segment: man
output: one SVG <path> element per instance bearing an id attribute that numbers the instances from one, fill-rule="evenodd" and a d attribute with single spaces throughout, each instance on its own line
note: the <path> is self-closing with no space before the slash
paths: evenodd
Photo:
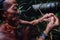
<path id="1" fill-rule="evenodd" d="M 51 12 L 50 14 L 47 14 L 40 18 L 32 21 L 25 21 L 25 20 L 21 20 L 21 19 L 20 20 L 18 15 L 19 14 L 19 10 L 17 9 L 18 4 L 17 3 L 16 0 L 6 0 L 4 1 L 4 5 L 6 9 L 5 9 L 5 11 L 3 11 L 4 13 L 2 13 L 2 17 L 4 18 L 2 19 L 3 21 L 2 21 L 2 24 L 0 24 L 0 40 L 19 40 L 16 38 L 15 29 L 16 29 L 16 27 L 18 27 L 19 24 L 30 24 L 30 25 L 35 25 L 38 24 L 40 22 L 40 23 L 44 21 L 49 21 L 49 24 L 47 26 L 46 30 L 44 31 L 45 34 L 48 34 L 49 31 L 52 30 L 52 28 L 54 28 L 54 26 L 57 26 L 58 25 L 58 19 L 56 18 L 57 17 L 52 14 Z M 38 40 L 43 40 L 43 38 L 40 37 Z M 27 31 L 25 31 L 27 35 Z M 52 19 L 54 22 L 52 22 Z M 54 23 L 54 24 L 51 24 L 51 23 Z M 27 39 L 24 39 L 24 40 L 27 40 Z M 52 25 L 52 27 L 50 25 Z M 48 29 L 49 27 L 50 29 Z M 55 19 L 56 19 L 56 20 Z M 54 20 L 55 20 L 55 21 Z M 26 36 L 27 37 L 27 36 Z M 45 38 L 44 38 L 45 39 Z"/>

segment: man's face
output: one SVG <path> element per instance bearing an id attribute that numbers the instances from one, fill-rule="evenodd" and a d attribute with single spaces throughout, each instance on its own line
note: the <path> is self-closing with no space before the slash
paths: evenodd
<path id="1" fill-rule="evenodd" d="M 18 5 L 16 1 L 17 0 L 5 0 L 7 1 L 9 5 L 8 4 L 9 7 L 6 12 L 7 12 L 7 19 L 14 20 L 17 16 L 19 12 L 18 7 L 17 9 Z"/>

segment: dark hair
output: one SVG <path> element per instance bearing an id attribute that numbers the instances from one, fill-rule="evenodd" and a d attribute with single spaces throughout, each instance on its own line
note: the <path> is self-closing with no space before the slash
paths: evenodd
<path id="1" fill-rule="evenodd" d="M 0 0 L 0 10 L 3 10 L 3 4 L 4 0 Z"/>
<path id="2" fill-rule="evenodd" d="M 3 5 L 4 0 L 0 0 L 0 20 L 4 19 L 3 18 L 3 16 L 2 16 L 4 12 Z"/>
<path id="3" fill-rule="evenodd" d="M 5 2 L 5 0 L 2 0 L 0 4 L 1 4 L 0 7 L 1 7 L 0 10 L 0 20 L 4 20 L 5 18 L 3 17 L 4 11 L 5 13 L 7 9 L 10 8 L 11 4 L 10 6 L 8 2 Z"/>

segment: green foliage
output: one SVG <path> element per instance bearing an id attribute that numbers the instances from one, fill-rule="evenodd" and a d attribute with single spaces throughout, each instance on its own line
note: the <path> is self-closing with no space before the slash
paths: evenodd
<path id="1" fill-rule="evenodd" d="M 38 4 L 38 3 L 53 2 L 53 1 L 57 1 L 57 0 L 18 0 L 18 3 L 19 3 L 19 9 L 20 9 L 22 15 L 25 12 L 26 9 L 25 10 L 24 3 L 32 4 L 30 6 L 34 4 Z M 60 31 L 59 34 L 58 34 L 58 32 L 55 31 L 52 31 L 52 35 L 53 35 L 53 40 L 58 40 L 55 37 L 57 36 L 57 37 L 59 37 L 60 34 Z M 46 23 L 44 23 L 40 25 L 40 24 L 37 25 L 38 31 L 40 31 L 41 29 L 42 28 L 43 31 L 46 28 L 47 28 L 41 25 L 45 25 L 46 26 Z M 39 18 L 41 15 L 37 15 L 35 14 L 36 16 L 30 17 L 30 19 L 36 19 L 36 18 Z M 56 15 L 58 18 L 60 18 L 60 14 L 59 14 L 60 12 L 56 13 L 55 15 Z M 58 29 L 60 30 L 60 26 L 57 28 Z M 56 33 L 54 34 L 54 33 Z M 42 26 L 42 27 L 41 27 Z M 58 35 L 57 34 L 58 34 Z M 59 38 L 58 38 L 59 39 Z"/>

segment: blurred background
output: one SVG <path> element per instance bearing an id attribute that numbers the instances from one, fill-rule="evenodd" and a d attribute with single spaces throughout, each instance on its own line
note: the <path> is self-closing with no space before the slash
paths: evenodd
<path id="1" fill-rule="evenodd" d="M 23 20 L 31 21 L 35 19 L 38 19 L 39 17 L 42 17 L 45 14 L 43 11 L 42 14 L 39 12 L 37 11 L 36 13 L 33 9 L 31 9 L 29 10 L 30 7 L 35 4 L 40 4 L 40 3 L 49 3 L 49 2 L 60 2 L 60 0 L 17 0 L 18 3 L 19 5 L 18 8 L 20 10 L 20 14 L 21 14 L 21 19 L 23 19 Z M 18 29 L 21 30 L 21 29 L 26 29 L 26 27 L 29 27 L 29 34 L 28 34 L 28 38 L 29 40 L 35 40 L 40 35 L 40 32 L 43 32 L 45 29 L 47 24 L 46 22 L 44 22 L 41 24 L 39 23 L 39 24 L 37 24 L 36 26 L 32 26 L 32 25 L 25 25 L 23 24 L 21 25 L 21 28 Z M 59 26 L 50 32 L 49 34 L 49 37 L 46 40 L 60 40 L 60 26 Z M 59 19 L 60 20 L 60 12 L 56 12 L 54 13 Z M 21 35 L 19 34 L 20 31 L 17 31 L 18 32 L 18 35 Z M 1 21 L 0 21 L 0 24 L 1 24 Z M 28 11 L 27 11 L 28 10 Z M 42 14 L 43 14 L 43 15 Z"/>

